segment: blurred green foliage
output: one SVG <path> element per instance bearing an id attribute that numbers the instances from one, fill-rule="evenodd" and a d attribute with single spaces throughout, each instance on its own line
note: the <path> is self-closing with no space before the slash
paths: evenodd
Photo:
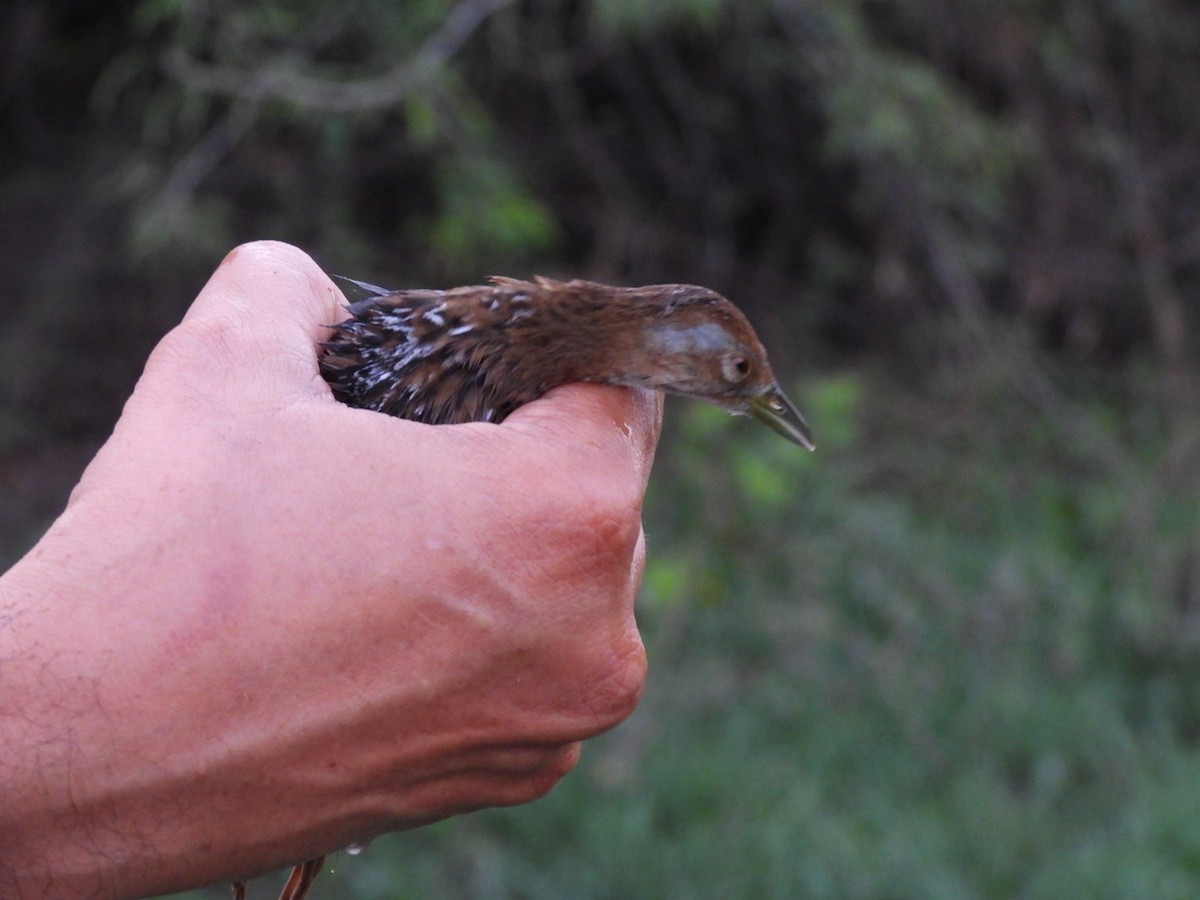
<path id="1" fill-rule="evenodd" d="M 1031 427 L 986 452 L 987 462 L 957 453 L 978 415 L 947 423 L 942 434 L 928 434 L 923 418 L 975 399 L 979 387 L 959 372 L 944 372 L 908 386 L 846 372 L 805 380 L 797 394 L 826 438 L 815 455 L 804 454 L 753 423 L 696 405 L 673 404 L 646 511 L 650 558 L 639 612 L 652 663 L 648 693 L 634 718 L 586 748 L 581 767 L 547 798 L 527 808 L 491 811 L 379 840 L 361 857 L 338 856 L 317 887 L 320 897 L 871 897 L 1188 897 L 1200 890 L 1200 833 L 1192 813 L 1200 801 L 1199 719 L 1200 641 L 1194 610 L 1177 591 L 1154 582 L 1163 567 L 1190 566 L 1200 511 L 1194 491 L 1152 508 L 1148 531 L 1128 532 L 1138 490 L 1155 480 L 1155 457 L 1136 459 L 1118 473 L 1096 469 L 1083 448 L 1050 465 L 1043 444 L 1056 442 Z M 1018 396 L 989 408 L 999 422 L 1028 422 L 1036 413 Z M 266 879 L 255 888 L 268 898 L 278 885 Z M 924 450 L 895 454 L 888 441 Z M 871 430 L 886 423 L 887 441 Z"/>
<path id="2" fill-rule="evenodd" d="M 1200 470 L 1195 298 L 1200 295 L 1200 118 L 1200 12 L 1185 3 L 1144 1 L 802 0 L 279 2 L 144 0 L 115 7 L 29 0 L 7 9 L 0 180 L 4 322 L 0 329 L 0 479 L 10 514 L 0 524 L 0 551 L 10 560 L 30 546 L 115 418 L 147 353 L 233 242 L 271 236 L 302 245 L 332 270 L 395 286 L 466 283 L 489 274 L 570 274 L 618 282 L 697 281 L 726 292 L 749 312 L 817 435 L 818 453 L 805 455 L 759 426 L 701 406 L 672 403 L 645 517 L 650 555 L 639 609 L 653 669 L 647 695 L 633 719 L 587 747 L 580 769 L 543 801 L 378 840 L 363 857 L 336 857 L 313 897 L 1196 897 L 1200 888 Z M 251 889 L 275 897 L 268 878 Z"/>

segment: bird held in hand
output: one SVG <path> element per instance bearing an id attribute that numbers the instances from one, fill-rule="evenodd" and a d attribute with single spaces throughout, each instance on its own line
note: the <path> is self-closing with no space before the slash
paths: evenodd
<path id="1" fill-rule="evenodd" d="M 338 400 L 350 405 L 431 424 L 501 421 L 516 409 L 564 383 L 591 382 L 652 388 L 706 399 L 737 415 L 753 415 L 790 440 L 811 450 L 815 447 L 807 423 L 776 382 L 763 347 L 745 316 L 726 297 L 694 285 L 658 285 L 634 288 L 612 287 L 587 281 L 521 280 L 496 276 L 489 285 L 440 290 L 390 291 L 346 278 L 369 295 L 348 305 L 351 317 L 333 327 L 333 336 L 321 345 L 320 368 Z M 279 900 L 303 900 L 323 863 L 322 856 L 295 867 Z M 245 884 L 234 882 L 234 899 L 244 900 Z"/>
<path id="2" fill-rule="evenodd" d="M 527 281 L 497 276 L 487 285 L 440 290 L 391 291 L 348 279 L 370 295 L 349 305 L 350 318 L 334 326 L 333 336 L 322 345 L 320 368 L 337 398 L 347 404 L 431 424 L 501 421 L 515 409 L 564 383 L 591 382 L 652 388 L 702 398 L 736 415 L 753 415 L 790 440 L 811 450 L 815 448 L 807 422 L 777 384 L 763 347 L 745 316 L 726 297 L 694 284 L 625 288 L 578 280 L 561 282 L 543 278 Z"/>

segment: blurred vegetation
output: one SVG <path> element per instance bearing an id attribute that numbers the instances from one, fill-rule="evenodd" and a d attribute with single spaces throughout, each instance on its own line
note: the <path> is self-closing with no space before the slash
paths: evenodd
<path id="1" fill-rule="evenodd" d="M 581 768 L 545 800 L 383 839 L 318 882 L 316 897 L 1195 897 L 1200 889 L 1200 427 L 1196 336 L 1200 262 L 1200 10 L 1181 0 L 897 0 L 459 0 L 238 2 L 17 0 L 4 9 L 0 165 L 3 378 L 0 382 L 0 553 L 13 560 L 34 542 L 116 417 L 150 347 L 177 319 L 220 257 L 237 241 L 269 236 L 300 244 L 331 270 L 397 286 L 463 284 L 492 273 L 576 275 L 617 282 L 694 281 L 726 292 L 749 311 L 816 430 L 820 452 L 805 456 L 759 427 L 695 406 L 673 405 L 646 513 L 651 555 L 640 612 L 653 666 L 647 697 L 631 721 L 587 747 Z"/>

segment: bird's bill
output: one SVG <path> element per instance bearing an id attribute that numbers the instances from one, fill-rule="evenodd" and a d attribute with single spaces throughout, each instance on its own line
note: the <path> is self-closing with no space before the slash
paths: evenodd
<path id="1" fill-rule="evenodd" d="M 816 449 L 811 430 L 802 415 L 776 384 L 765 393 L 749 399 L 749 412 L 773 430 L 795 443 L 811 451 Z"/>

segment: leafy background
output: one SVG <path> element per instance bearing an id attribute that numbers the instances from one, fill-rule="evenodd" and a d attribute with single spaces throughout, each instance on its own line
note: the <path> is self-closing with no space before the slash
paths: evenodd
<path id="1" fill-rule="evenodd" d="M 819 453 L 803 455 L 765 430 L 695 405 L 673 404 L 646 511 L 651 556 L 639 611 L 653 666 L 647 696 L 632 720 L 587 746 L 581 767 L 546 799 L 377 840 L 362 857 L 335 856 L 315 898 L 786 897 L 1191 897 L 1200 895 L 1200 422 L 1196 337 L 1200 258 L 1200 10 L 1181 0 L 659 0 L 291 0 L 283 2 L 16 0 L 0 11 L 0 304 L 1 559 L 15 560 L 35 541 L 110 428 L 146 357 L 231 245 L 263 236 L 296 242 L 330 270 L 396 286 L 466 284 L 492 273 L 574 275 L 621 283 L 698 281 L 728 294 L 747 310 L 818 435 Z M 274 898 L 278 880 L 262 879 L 251 892 Z"/>

